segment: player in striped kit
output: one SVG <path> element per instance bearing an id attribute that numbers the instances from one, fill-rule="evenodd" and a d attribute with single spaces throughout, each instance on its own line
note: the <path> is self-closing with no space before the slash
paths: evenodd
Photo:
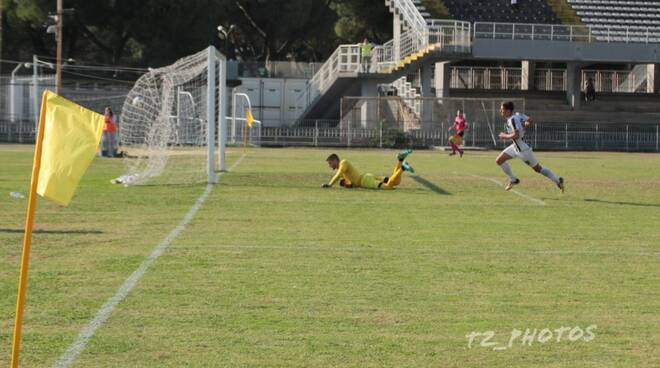
<path id="1" fill-rule="evenodd" d="M 502 116 L 507 120 L 507 132 L 501 132 L 498 137 L 503 140 L 511 140 L 512 144 L 505 148 L 496 159 L 496 162 L 510 179 L 504 190 L 509 190 L 515 185 L 519 184 L 520 180 L 514 175 L 507 161 L 513 158 L 519 158 L 522 160 L 536 172 L 545 176 L 555 183 L 560 190 L 564 193 L 564 179 L 555 175 L 549 168 L 545 168 L 541 166 L 535 156 L 532 148 L 525 138 L 525 128 L 529 128 L 534 121 L 529 117 L 520 113 L 514 113 L 514 105 L 511 101 L 502 103 L 500 111 Z"/>

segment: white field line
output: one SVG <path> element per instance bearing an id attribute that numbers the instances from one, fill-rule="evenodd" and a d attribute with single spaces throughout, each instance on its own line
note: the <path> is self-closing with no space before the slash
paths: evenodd
<path id="1" fill-rule="evenodd" d="M 413 248 L 392 248 L 370 247 L 332 246 L 324 246 L 304 245 L 292 246 L 252 245 L 248 244 L 244 245 L 215 244 L 193 245 L 186 245 L 184 244 L 177 247 L 183 249 L 199 249 L 197 248 L 217 249 L 235 252 L 254 250 L 293 251 L 303 251 L 330 252 L 335 251 L 342 252 L 378 252 L 385 253 L 389 252 L 404 253 L 433 253 L 453 255 L 469 255 L 490 254 L 495 255 L 499 254 L 514 255 L 556 255 L 577 256 L 581 255 L 594 256 L 623 256 L 660 257 L 660 251 L 656 252 L 650 251 L 640 251 L 636 252 L 630 251 L 585 250 L 490 250 L 468 251 L 460 251 L 444 250 L 440 248 L 423 247 Z"/>
<path id="2" fill-rule="evenodd" d="M 114 295 L 106 301 L 97 313 L 81 331 L 75 340 L 59 358 L 53 365 L 54 368 L 62 368 L 69 367 L 78 357 L 85 348 L 91 338 L 110 316 L 118 304 L 126 298 L 155 261 L 162 255 L 181 232 L 185 230 L 188 225 L 201 207 L 207 199 L 213 189 L 213 185 L 209 184 L 178 225 L 153 249 L 149 255 L 141 264 L 124 282 Z M 230 172 L 241 163 L 245 156 L 243 154 L 229 169 Z M 224 174 L 219 172 L 218 177 Z"/>
<path id="3" fill-rule="evenodd" d="M 510 191 L 519 196 L 537 204 L 545 206 L 546 204 L 543 200 L 530 196 L 519 191 L 515 189 L 511 189 Z M 492 182 L 501 187 L 504 187 L 504 184 L 495 179 L 484 177 L 478 175 L 470 174 L 472 177 Z"/>

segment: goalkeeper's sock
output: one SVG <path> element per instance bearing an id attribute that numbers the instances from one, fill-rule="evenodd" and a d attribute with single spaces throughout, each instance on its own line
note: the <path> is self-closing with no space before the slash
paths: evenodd
<path id="1" fill-rule="evenodd" d="M 504 172 L 511 180 L 511 181 L 515 181 L 518 179 L 514 175 L 509 164 L 506 162 L 505 162 L 500 165 L 501 168 Z"/>
<path id="2" fill-rule="evenodd" d="M 397 158 L 400 162 L 401 161 L 405 160 L 408 155 L 412 153 L 412 150 L 410 149 L 406 149 L 401 151 L 400 152 L 397 156 Z"/>
<path id="3" fill-rule="evenodd" d="M 402 167 L 404 171 L 407 171 L 411 173 L 415 173 L 415 171 L 413 167 L 406 161 L 405 161 L 402 163 Z"/>
<path id="4" fill-rule="evenodd" d="M 548 168 L 543 167 L 539 174 L 541 174 L 545 176 L 551 180 L 556 184 L 560 183 L 559 182 L 559 178 Z"/>

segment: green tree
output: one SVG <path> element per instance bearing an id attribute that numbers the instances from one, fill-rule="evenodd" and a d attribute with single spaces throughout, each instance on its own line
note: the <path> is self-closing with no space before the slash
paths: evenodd
<path id="1" fill-rule="evenodd" d="M 64 0 L 64 8 L 75 8 L 75 14 L 65 19 L 64 36 L 64 57 L 87 63 L 92 62 L 117 65 L 156 66 L 168 64 L 181 57 L 200 50 L 211 44 L 225 50 L 229 57 L 250 61 L 287 60 L 324 61 L 340 43 L 356 43 L 366 36 L 375 43 L 387 42 L 391 33 L 391 16 L 382 0 L 140 0 Z M 54 12 L 55 0 L 3 0 L 5 9 L 4 54 L 24 61 L 34 53 L 41 55 L 55 55 L 54 35 L 44 32 L 49 12 Z M 233 29 L 225 41 L 218 38 L 216 28 L 220 25 Z"/>
<path id="2" fill-rule="evenodd" d="M 374 43 L 381 44 L 391 39 L 392 35 L 392 15 L 387 8 L 383 0 L 363 0 L 359 1 L 351 0 L 336 0 L 332 7 L 338 16 L 338 20 L 335 25 L 334 30 L 339 39 L 343 42 L 361 42 L 365 37 Z"/>

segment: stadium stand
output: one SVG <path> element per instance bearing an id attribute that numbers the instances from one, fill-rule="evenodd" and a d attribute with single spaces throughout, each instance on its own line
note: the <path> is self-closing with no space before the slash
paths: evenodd
<path id="1" fill-rule="evenodd" d="M 550 5 L 557 16 L 561 19 L 564 24 L 577 25 L 581 25 L 583 24 L 580 17 L 577 14 L 575 9 L 569 4 L 567 0 L 547 0 L 548 4 Z"/>
<path id="2" fill-rule="evenodd" d="M 546 0 L 520 0 L 517 7 L 513 8 L 509 0 L 443 0 L 442 2 L 453 18 L 473 22 L 493 22 L 516 23 L 531 23 L 560 24 L 562 21 L 553 10 L 553 9 Z"/>
<path id="3" fill-rule="evenodd" d="M 570 3 L 585 24 L 590 27 L 593 33 L 601 37 L 609 37 L 615 40 L 627 36 L 636 37 L 639 41 L 647 39 L 651 42 L 660 42 L 660 1 L 631 1 L 609 0 L 569 0 Z"/>
<path id="4" fill-rule="evenodd" d="M 660 51 L 660 1 L 576 0 L 519 0 L 517 6 L 512 6 L 511 0 L 384 0 L 393 15 L 393 39 L 374 48 L 375 62 L 369 72 L 360 71 L 359 45 L 342 45 L 309 83 L 299 102 L 302 119 L 334 119 L 343 111 L 339 99 L 345 96 L 374 97 L 378 90 L 377 86 L 385 86 L 399 96 L 431 97 L 524 98 L 528 100 L 527 110 L 546 122 L 657 122 L 660 116 L 657 94 L 660 86 L 660 66 L 655 55 Z M 407 98 L 402 102 L 408 114 L 427 126 L 432 117 L 427 113 L 434 110 L 428 102 Z M 584 87 L 589 78 L 593 79 L 598 97 L 596 101 L 584 101 Z M 651 28 L 628 27 L 625 20 L 636 20 L 635 15 Z M 610 22 L 588 23 L 597 16 L 602 18 L 607 11 Z M 368 116 L 369 110 L 364 103 L 360 109 L 363 116 Z"/>
<path id="5" fill-rule="evenodd" d="M 535 18 L 537 14 L 542 14 L 545 19 L 553 19 L 552 11 L 560 19 L 562 24 L 581 24 L 581 18 L 576 14 L 576 10 L 569 4 L 567 0 L 546 0 L 548 1 L 536 0 L 529 1 L 521 0 L 519 8 L 513 16 L 518 20 L 518 14 L 532 15 L 531 22 L 536 23 L 546 23 L 553 22 Z M 423 16 L 427 19 L 459 19 L 448 8 L 444 2 L 449 2 L 452 0 L 414 0 L 415 3 Z M 473 9 L 478 9 L 485 4 L 495 6 L 499 9 L 506 9 L 510 1 L 476 1 L 477 6 Z M 454 1 L 463 12 L 471 13 L 472 11 L 465 1 Z M 538 7 L 540 3 L 544 10 L 540 12 L 532 12 L 528 10 Z M 452 9 L 456 8 L 452 5 Z"/>
<path id="6" fill-rule="evenodd" d="M 442 0 L 413 0 L 416 6 L 424 18 L 428 20 L 431 19 L 453 19 L 447 8 L 444 4 Z"/>

